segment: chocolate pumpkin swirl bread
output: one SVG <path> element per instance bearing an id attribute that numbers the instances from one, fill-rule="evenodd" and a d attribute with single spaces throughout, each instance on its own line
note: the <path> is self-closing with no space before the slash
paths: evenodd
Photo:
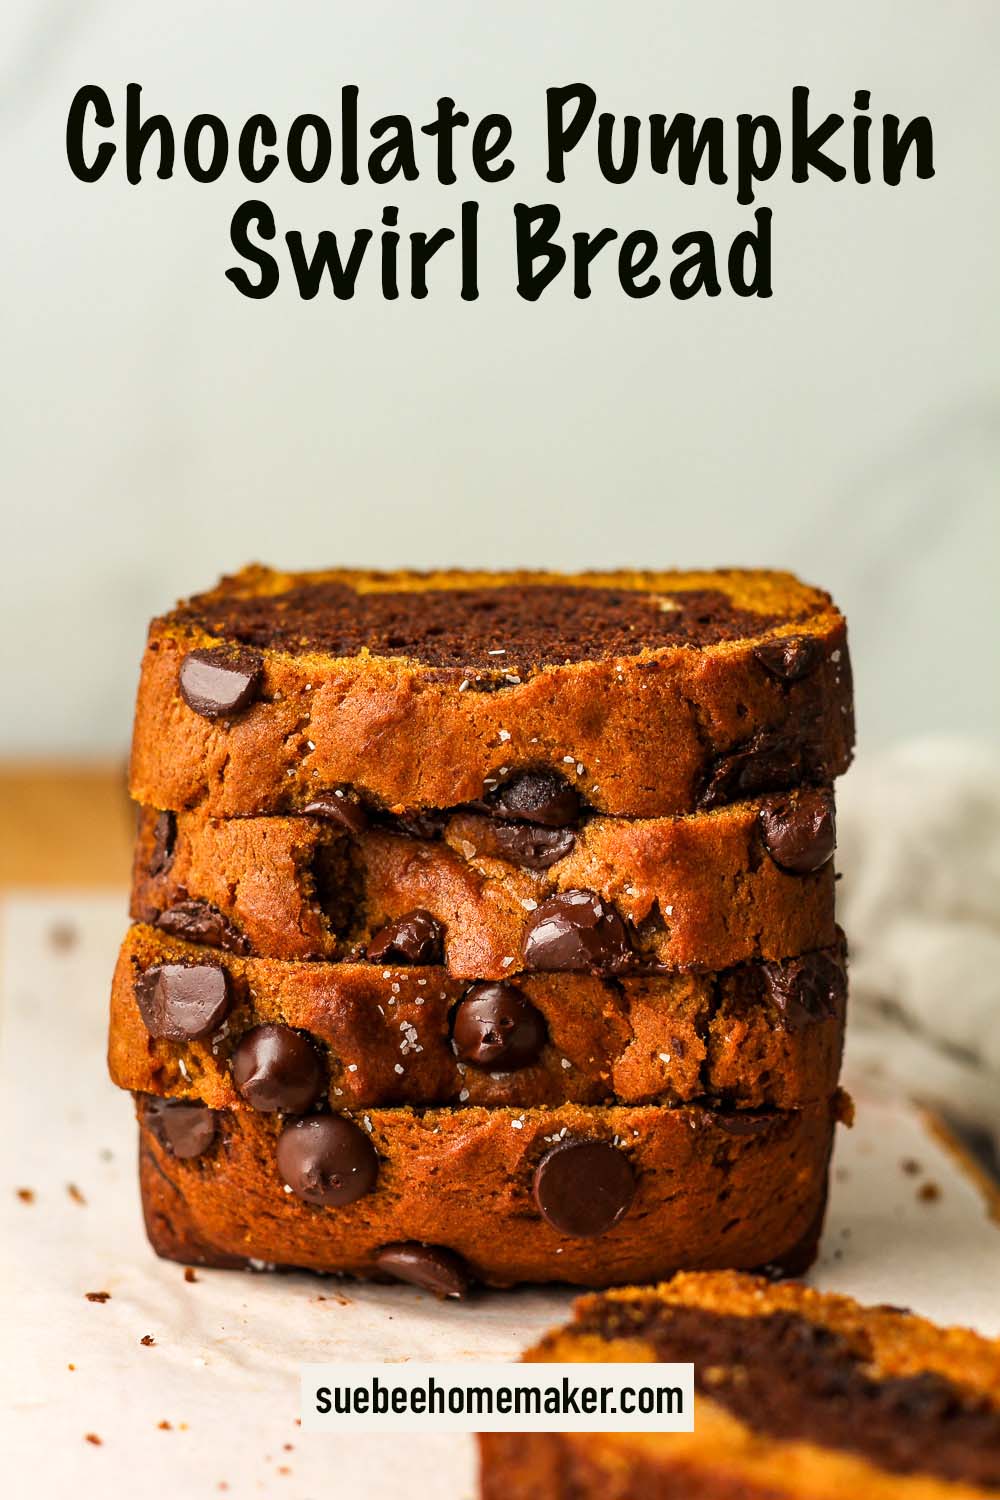
<path id="1" fill-rule="evenodd" d="M 208 1265 L 267 1264 L 417 1281 L 446 1296 L 480 1282 L 560 1281 L 600 1287 L 689 1267 L 805 1268 L 821 1231 L 833 1127 L 849 1110 L 837 1087 L 847 1003 L 843 940 L 834 922 L 834 777 L 847 766 L 854 736 L 844 622 L 827 596 L 783 574 L 282 573 L 251 567 L 152 623 L 138 696 L 130 781 L 140 808 L 128 932 L 113 981 L 109 1062 L 114 1081 L 137 1097 L 142 1192 L 150 1238 L 159 1253 Z"/>
<path id="2" fill-rule="evenodd" d="M 696 1107 L 559 1105 L 542 1108 L 406 1108 L 285 1116 L 275 1109 L 213 1112 L 204 1105 L 139 1096 L 140 1176 L 147 1229 L 154 1248 L 165 1257 L 208 1266 L 276 1265 L 378 1278 L 386 1252 L 404 1246 L 445 1255 L 467 1283 L 565 1282 L 593 1286 L 656 1279 L 670 1266 L 755 1266 L 776 1262 L 783 1271 L 798 1272 L 813 1259 L 823 1212 L 826 1168 L 839 1099 L 788 1112 L 729 1113 Z"/>
<path id="3" fill-rule="evenodd" d="M 529 974 L 512 981 L 466 983 L 435 967 L 336 963 L 292 963 L 208 951 L 137 924 L 126 937 L 113 983 L 109 1062 L 114 1083 L 132 1091 L 200 1101 L 216 1109 L 259 1107 L 302 1113 L 316 1106 L 338 1109 L 449 1104 L 528 1106 L 564 1103 L 700 1103 L 725 1109 L 799 1109 L 829 1098 L 836 1089 L 843 1043 L 846 985 L 842 945 L 778 963 L 750 963 L 719 973 L 612 977 L 581 974 Z"/>
<path id="4" fill-rule="evenodd" d="M 719 970 L 752 958 L 779 960 L 834 942 L 833 799 L 829 789 L 803 789 L 685 817 L 631 820 L 595 815 L 558 831 L 470 812 L 375 824 L 355 802 L 333 805 L 337 818 L 312 808 L 297 816 L 217 819 L 200 810 L 177 814 L 144 810 L 139 820 L 131 916 L 192 940 L 273 958 L 378 958 L 400 944 L 392 932 L 414 912 L 423 912 L 425 941 L 413 961 L 440 963 L 461 979 L 502 979 L 521 970 L 567 968 L 567 931 L 585 892 L 605 905 L 606 926 L 617 944 L 615 967 Z"/>
<path id="5" fill-rule="evenodd" d="M 131 761 L 131 794 L 142 805 L 172 812 L 198 807 L 213 817 L 296 811 L 345 788 L 382 810 L 446 809 L 481 802 L 550 827 L 567 825 L 569 806 L 542 809 L 506 785 L 511 770 L 558 771 L 573 799 L 596 811 L 632 817 L 671 816 L 805 783 L 822 785 L 847 768 L 854 737 L 845 623 L 827 595 L 781 573 L 728 571 L 693 573 L 392 573 L 332 571 L 290 574 L 252 566 L 152 623 L 143 664 Z"/>
<path id="6" fill-rule="evenodd" d="M 491 1434 L 480 1437 L 483 1500 L 777 1500 L 981 1500 L 1000 1494 L 1000 1344 L 960 1328 L 940 1328 L 902 1309 L 871 1307 L 795 1285 L 773 1286 L 746 1274 L 682 1274 L 658 1288 L 625 1290 L 581 1299 L 570 1327 L 548 1336 L 524 1357 L 533 1362 L 693 1361 L 696 1396 L 694 1432 L 664 1434 Z"/>

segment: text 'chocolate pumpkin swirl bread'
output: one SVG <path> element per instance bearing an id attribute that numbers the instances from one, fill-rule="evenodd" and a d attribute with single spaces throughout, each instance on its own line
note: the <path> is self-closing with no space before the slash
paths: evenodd
<path id="1" fill-rule="evenodd" d="M 851 685 L 844 621 L 827 595 L 778 572 L 556 574 L 323 572 L 288 574 L 252 566 L 152 624 L 138 693 L 130 788 L 139 803 L 168 812 L 198 807 L 214 817 L 300 810 L 321 794 L 351 787 L 368 805 L 385 810 L 443 809 L 504 799 L 503 783 L 512 768 L 557 771 L 589 809 L 629 817 L 671 816 L 805 783 L 822 785 L 847 768 L 853 741 Z"/>
<path id="2" fill-rule="evenodd" d="M 746 1274 L 682 1274 L 658 1288 L 625 1290 L 581 1299 L 571 1325 L 550 1335 L 524 1356 L 528 1362 L 692 1362 L 696 1395 L 693 1433 L 488 1434 L 480 1437 L 482 1500 L 815 1500 L 982 1500 L 1000 1494 L 1000 1343 L 959 1328 L 941 1328 L 900 1308 L 870 1307 L 795 1285 L 772 1286 Z"/>

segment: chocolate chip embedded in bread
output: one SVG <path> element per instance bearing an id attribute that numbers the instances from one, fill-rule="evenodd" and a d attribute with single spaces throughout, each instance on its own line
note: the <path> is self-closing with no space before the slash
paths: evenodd
<path id="1" fill-rule="evenodd" d="M 283 1182 L 302 1200 L 322 1206 L 343 1206 L 353 1202 L 373 1190 L 378 1174 L 378 1157 L 367 1135 L 351 1122 L 339 1116 L 318 1115 L 287 1124 L 278 1139 L 276 1161 Z"/>
<path id="2" fill-rule="evenodd" d="M 315 1047 L 308 1038 L 289 1026 L 268 1023 L 254 1027 L 241 1037 L 231 1057 L 231 1071 L 235 1086 L 254 1109 L 264 1112 L 304 1113 L 316 1103 L 324 1088 L 324 1071 Z"/>
<path id="3" fill-rule="evenodd" d="M 526 769 L 515 772 L 496 783 L 495 792 L 490 786 L 491 778 L 487 778 L 486 789 L 490 794 L 490 806 L 498 817 L 515 820 L 521 820 L 552 828 L 562 828 L 578 821 L 581 809 L 581 797 L 556 770 L 548 769 Z"/>
<path id="4" fill-rule="evenodd" d="M 441 923 L 426 910 L 417 909 L 387 924 L 375 934 L 368 945 L 367 956 L 370 961 L 414 965 L 432 965 L 442 962 L 444 929 Z"/>
<path id="5" fill-rule="evenodd" d="M 756 646 L 753 653 L 755 658 L 771 676 L 781 681 L 791 683 L 799 681 L 814 672 L 822 661 L 823 651 L 819 642 L 814 637 L 800 636 L 783 638 Z"/>
<path id="6" fill-rule="evenodd" d="M 699 807 L 706 810 L 734 801 L 788 788 L 803 780 L 803 747 L 792 735 L 775 732 L 758 734 L 748 743 L 733 751 L 717 756 L 710 766 L 699 800 Z"/>
<path id="7" fill-rule="evenodd" d="M 616 972 L 627 966 L 632 954 L 623 920 L 614 908 L 593 891 L 575 888 L 558 894 L 541 903 L 533 914 L 523 942 L 524 961 L 528 967 L 541 970 L 575 972 Z"/>
<path id="8" fill-rule="evenodd" d="M 305 815 L 319 818 L 332 823 L 342 828 L 350 834 L 357 835 L 365 831 L 368 826 L 369 820 L 367 809 L 361 801 L 340 789 L 313 798 L 303 809 Z"/>
<path id="9" fill-rule="evenodd" d="M 769 799 L 761 809 L 760 818 L 761 833 L 765 847 L 777 865 L 789 872 L 799 874 L 813 873 L 827 863 L 834 853 L 836 838 L 834 800 L 832 793 L 827 790 L 804 790 L 795 797 Z"/>
<path id="10" fill-rule="evenodd" d="M 574 847 L 576 835 L 571 828 L 553 829 L 525 823 L 508 823 L 498 822 L 491 831 L 492 842 L 500 854 L 517 864 L 530 869 L 539 870 L 548 868 L 567 856 Z"/>
<path id="11" fill-rule="evenodd" d="M 223 915 L 216 907 L 201 899 L 190 899 L 176 904 L 159 913 L 155 921 L 155 927 L 179 939 L 218 948 L 241 955 L 247 955 L 251 950 L 250 942 Z"/>
<path id="12" fill-rule="evenodd" d="M 519 988 L 511 984 L 485 982 L 474 985 L 468 990 L 456 1009 L 452 1025 L 452 1039 L 456 1054 L 461 1061 L 479 1068 L 504 1072 L 517 1070 L 535 1062 L 546 1042 L 547 1034 L 544 1018 Z"/>
<path id="13" fill-rule="evenodd" d="M 154 1038 L 175 1041 L 197 1040 L 209 1036 L 221 1026 L 231 1008 L 232 997 L 226 971 L 217 965 L 203 964 L 167 964 L 151 967 L 136 978 L 134 988 L 136 1000 L 146 1029 Z"/>
<path id="14" fill-rule="evenodd" d="M 461 1298 L 467 1293 L 471 1280 L 468 1267 L 462 1257 L 447 1248 L 415 1242 L 406 1242 L 384 1246 L 376 1255 L 375 1262 L 378 1269 L 400 1280 L 410 1283 L 439 1297 Z"/>
<path id="15" fill-rule="evenodd" d="M 434 841 L 440 837 L 450 814 L 444 810 L 422 809 L 396 815 L 388 826 L 393 830 L 415 838 Z"/>
<path id="16" fill-rule="evenodd" d="M 160 812 L 157 816 L 153 833 L 153 847 L 148 868 L 150 876 L 155 877 L 165 873 L 173 862 L 177 832 L 176 815 L 172 812 Z"/>
<path id="17" fill-rule="evenodd" d="M 828 953 L 816 952 L 799 958 L 763 963 L 762 968 L 766 993 L 778 1011 L 785 1027 L 794 1031 L 836 1015 L 843 1003 L 846 992 L 846 978 L 843 965 Z"/>
<path id="18" fill-rule="evenodd" d="M 193 711 L 206 718 L 213 719 L 234 717 L 247 708 L 257 697 L 263 676 L 263 661 L 257 653 L 244 649 L 225 646 L 191 651 L 182 660 L 179 675 L 179 690 L 184 700 Z"/>
<path id="19" fill-rule="evenodd" d="M 576 1237 L 590 1237 L 604 1233 L 620 1220 L 630 1207 L 635 1191 L 635 1177 L 627 1157 L 614 1145 L 598 1141 L 564 1141 L 556 1145 L 543 1157 L 535 1171 L 533 1189 L 536 1203 L 543 1217 L 558 1231 Z"/>
<path id="20" fill-rule="evenodd" d="M 177 1159 L 190 1159 L 203 1154 L 212 1144 L 216 1136 L 217 1124 L 215 1112 L 202 1103 L 151 1098 L 145 1104 L 144 1120 L 164 1149 Z"/>

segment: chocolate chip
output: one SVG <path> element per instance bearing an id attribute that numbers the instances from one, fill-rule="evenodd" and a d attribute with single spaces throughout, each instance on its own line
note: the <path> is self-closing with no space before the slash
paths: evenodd
<path id="1" fill-rule="evenodd" d="M 549 769 L 529 769 L 515 772 L 503 779 L 488 777 L 485 784 L 492 810 L 500 817 L 531 822 L 559 829 L 578 820 L 581 808 L 581 800 L 576 790 L 556 771 Z"/>
<path id="2" fill-rule="evenodd" d="M 565 857 L 572 851 L 575 843 L 575 833 L 570 829 L 548 829 L 523 823 L 508 823 L 498 822 L 492 831 L 493 842 L 500 852 L 521 866 L 536 870 L 546 869 Z"/>
<path id="3" fill-rule="evenodd" d="M 826 952 L 815 952 L 802 957 L 776 962 L 766 962 L 762 966 L 766 994 L 778 1011 L 785 1029 L 797 1032 L 811 1024 L 838 1016 L 846 994 L 846 977 L 842 964 Z"/>
<path id="4" fill-rule="evenodd" d="M 181 695 L 190 708 L 201 716 L 211 719 L 234 717 L 248 707 L 257 696 L 263 677 L 263 662 L 258 654 L 243 648 L 223 647 L 193 650 L 185 656 L 180 668 L 179 687 Z"/>
<path id="5" fill-rule="evenodd" d="M 211 1146 L 215 1138 L 217 1125 L 215 1112 L 202 1103 L 161 1099 L 148 1099 L 144 1113 L 144 1121 L 164 1149 L 175 1158 L 187 1159 L 199 1156 Z"/>
<path id="6" fill-rule="evenodd" d="M 430 1292 L 439 1297 L 461 1298 L 467 1292 L 471 1279 L 468 1267 L 462 1257 L 447 1248 L 413 1242 L 386 1245 L 376 1254 L 375 1261 L 379 1270 Z"/>
<path id="7" fill-rule="evenodd" d="M 372 962 L 425 965 L 442 963 L 444 927 L 430 913 L 422 909 L 417 909 L 387 924 L 375 934 L 368 945 L 367 957 Z"/>
<path id="8" fill-rule="evenodd" d="M 230 1010 L 232 1001 L 227 975 L 218 965 L 196 965 L 170 964 L 151 967 L 136 978 L 134 990 L 141 1016 L 148 1032 L 155 1038 L 176 1041 L 202 1039 L 217 1030 Z"/>
<path id="9" fill-rule="evenodd" d="M 153 833 L 153 847 L 148 869 L 150 877 L 155 877 L 165 873 L 173 861 L 177 831 L 176 815 L 171 812 L 160 812 L 157 816 Z"/>
<path id="10" fill-rule="evenodd" d="M 553 971 L 615 972 L 627 966 L 631 953 L 624 923 L 616 910 L 593 891 L 576 889 L 560 893 L 543 902 L 534 912 L 523 943 L 524 962 L 531 968 Z"/>
<path id="11" fill-rule="evenodd" d="M 231 1070 L 234 1082 L 241 1095 L 258 1111 L 303 1114 L 316 1103 L 324 1088 L 324 1071 L 316 1049 L 308 1038 L 290 1027 L 278 1024 L 261 1024 L 244 1033 L 234 1050 L 231 1060 Z"/>
<path id="12" fill-rule="evenodd" d="M 826 790 L 804 790 L 795 798 L 772 798 L 761 808 L 760 825 L 764 844 L 775 863 L 784 870 L 798 874 L 812 873 L 825 865 L 833 855 L 836 841 L 835 816 L 833 794 Z"/>
<path id="13" fill-rule="evenodd" d="M 354 836 L 366 831 L 369 820 L 367 809 L 356 797 L 352 797 L 341 791 L 333 791 L 314 798 L 303 810 L 306 815 L 322 819 L 335 824 Z"/>
<path id="14" fill-rule="evenodd" d="M 374 1189 L 379 1167 L 378 1157 L 367 1135 L 354 1124 L 340 1116 L 318 1115 L 287 1124 L 278 1139 L 276 1161 L 281 1178 L 303 1201 L 326 1206 L 344 1206 L 355 1201 Z"/>
<path id="15" fill-rule="evenodd" d="M 250 942 L 223 915 L 218 909 L 205 900 L 193 899 L 177 903 L 158 914 L 155 921 L 156 927 L 174 937 L 191 942 L 219 948 L 239 954 L 247 954 L 250 950 Z"/>
<path id="16" fill-rule="evenodd" d="M 495 1071 L 514 1071 L 535 1062 L 547 1038 L 545 1019 L 519 988 L 511 984 L 483 982 L 470 987 L 457 1007 L 453 1018 L 452 1035 L 455 1051 L 460 1061 Z"/>
<path id="17" fill-rule="evenodd" d="M 796 682 L 815 672 L 823 659 L 823 650 L 817 638 L 807 637 L 786 637 L 754 647 L 754 657 L 772 677 L 784 682 Z"/>
<path id="18" fill-rule="evenodd" d="M 393 830 L 415 838 L 426 840 L 434 840 L 440 837 L 449 816 L 447 812 L 431 809 L 414 811 L 396 816 L 389 825 Z"/>
<path id="19" fill-rule="evenodd" d="M 745 745 L 729 753 L 718 756 L 712 764 L 699 799 L 699 807 L 709 809 L 733 801 L 767 792 L 785 790 L 803 779 L 803 758 L 801 745 L 788 734 L 761 732 Z"/>
<path id="20" fill-rule="evenodd" d="M 533 1188 L 535 1200 L 543 1217 L 560 1232 L 577 1237 L 597 1236 L 610 1229 L 627 1211 L 634 1197 L 635 1179 L 631 1165 L 624 1154 L 614 1146 L 601 1141 L 562 1141 L 543 1157 L 535 1171 Z"/>

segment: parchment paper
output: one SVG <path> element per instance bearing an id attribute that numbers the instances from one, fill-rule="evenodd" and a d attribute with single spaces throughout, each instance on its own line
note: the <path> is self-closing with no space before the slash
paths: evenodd
<path id="1" fill-rule="evenodd" d="M 462 1304 L 441 1304 L 408 1288 L 372 1288 L 331 1279 L 199 1271 L 191 1283 L 180 1266 L 156 1260 L 143 1238 L 135 1175 L 135 1130 L 130 1100 L 107 1083 L 104 1067 L 107 992 L 114 956 L 126 923 L 124 898 L 10 897 L 3 906 L 0 1032 L 4 1342 L 2 1377 L 4 1493 L 13 1496 L 128 1496 L 144 1500 L 200 1500 L 221 1495 L 354 1500 L 455 1500 L 475 1494 L 473 1440 L 448 1436 L 341 1437 L 302 1433 L 297 1425 L 298 1366 L 306 1361 L 514 1358 L 534 1335 L 566 1316 L 571 1292 L 485 1294 Z M 871 1300 L 906 1304 L 941 1319 L 1000 1332 L 1000 1235 L 979 1189 L 932 1134 L 919 1111 L 896 1098 L 861 1097 L 856 1128 L 839 1136 L 827 1233 L 814 1281 Z M 110 1292 L 107 1301 L 88 1301 L 87 1292 Z"/>

